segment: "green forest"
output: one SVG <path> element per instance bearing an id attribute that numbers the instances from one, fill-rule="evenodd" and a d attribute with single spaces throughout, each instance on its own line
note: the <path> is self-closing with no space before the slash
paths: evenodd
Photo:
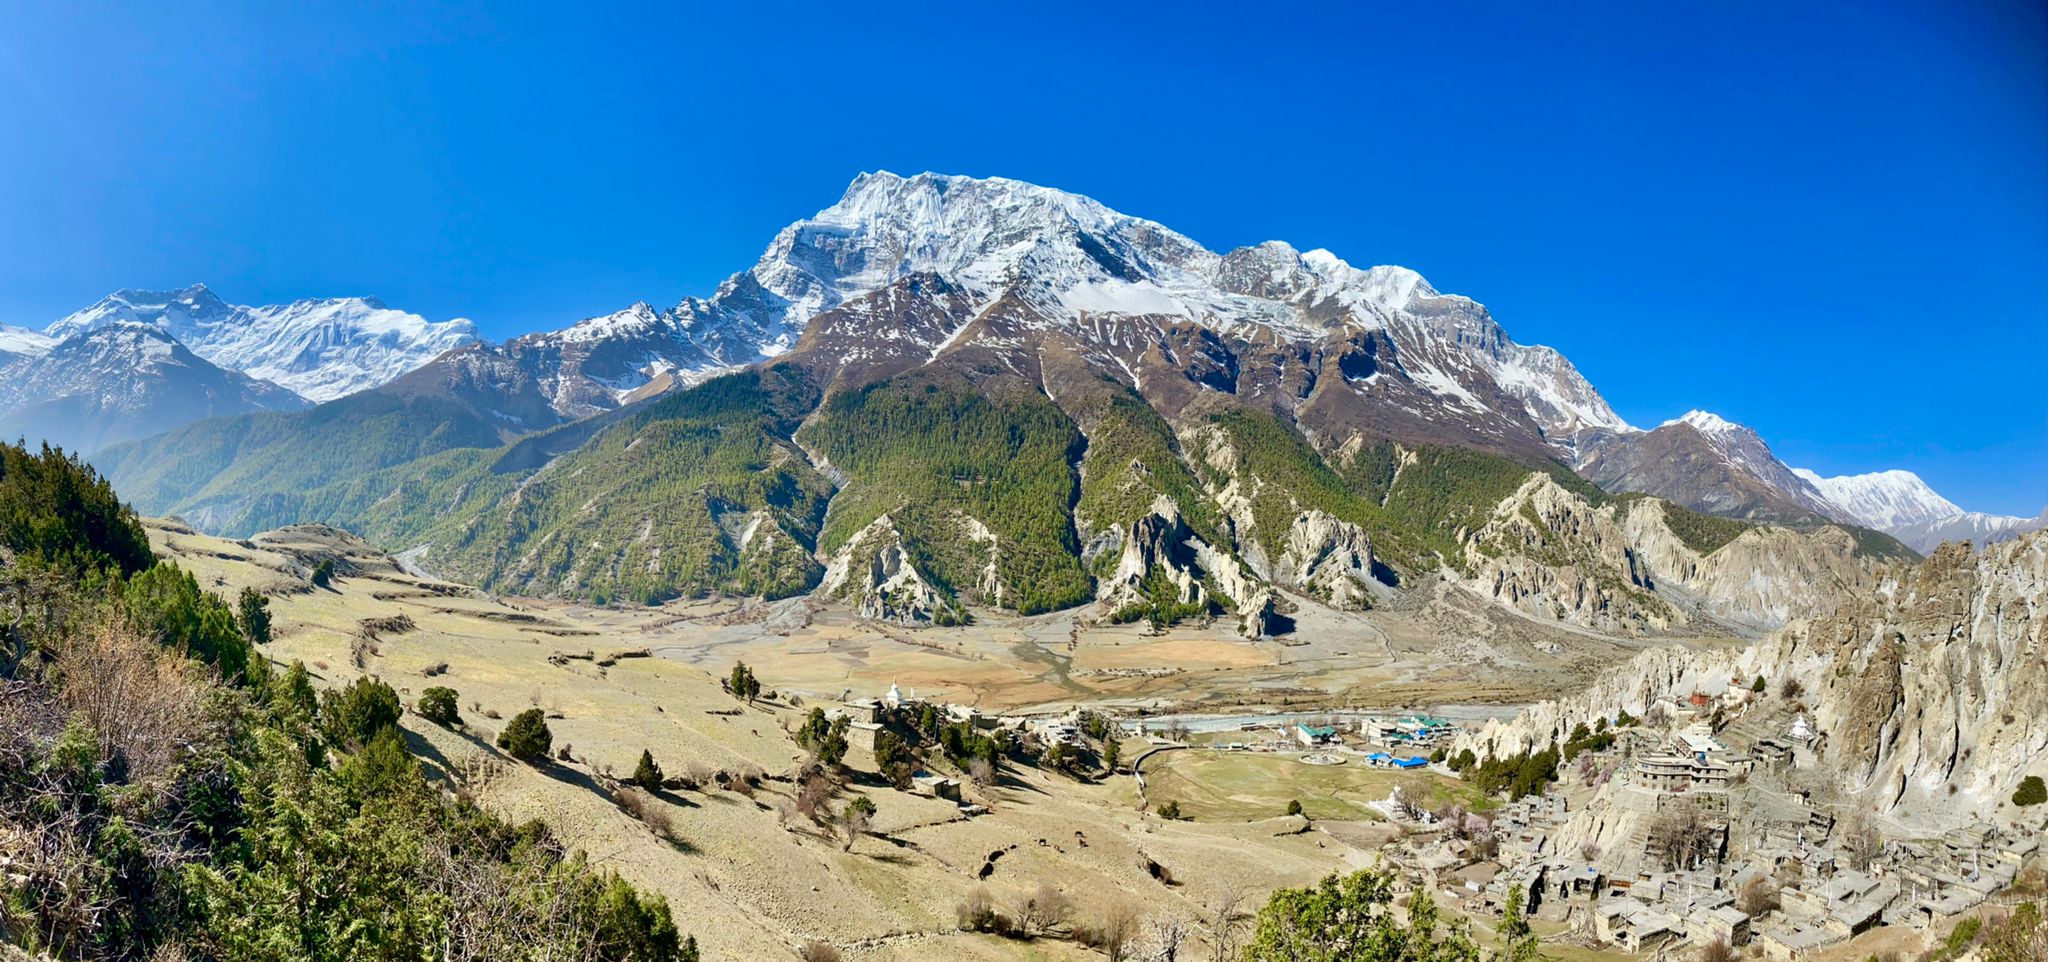
<path id="1" fill-rule="evenodd" d="M 921 372 L 834 395 L 801 432 L 800 439 L 848 476 L 827 517 L 821 543 L 829 553 L 884 513 L 894 521 L 915 564 L 941 588 L 956 595 L 978 585 L 989 556 L 988 546 L 966 537 L 964 517 L 975 519 L 991 531 L 1001 599 L 980 599 L 1029 614 L 1074 606 L 1092 598 L 1092 582 L 1082 568 L 1071 513 L 1078 494 L 1073 465 L 1083 452 L 1082 436 L 1070 419 L 1045 396 L 1020 382 L 972 384 L 957 375 Z"/>

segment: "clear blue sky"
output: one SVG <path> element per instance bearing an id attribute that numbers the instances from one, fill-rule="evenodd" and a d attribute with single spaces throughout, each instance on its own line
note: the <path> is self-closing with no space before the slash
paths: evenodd
<path id="1" fill-rule="evenodd" d="M 494 338 L 554 326 L 642 299 L 668 304 L 750 264 L 778 227 L 828 204 L 861 169 L 1005 175 L 1082 192 L 1223 249 L 1271 238 L 1331 249 L 1355 263 L 1401 263 L 1489 305 L 1517 339 L 1559 346 L 1632 421 L 1649 426 L 1697 405 L 1757 427 L 1790 462 L 1832 473 L 1907 466 L 1966 507 L 2032 515 L 2048 502 L 2048 22 L 2039 2 L 1889 4 L 1283 4 L 785 5 L 767 2 L 600 12 L 595 4 L 436 8 L 428 4 L 16 3 L 0 6 L 0 321 L 37 327 L 116 288 L 206 282 L 238 302 L 363 292 L 435 318 L 471 316 Z"/>

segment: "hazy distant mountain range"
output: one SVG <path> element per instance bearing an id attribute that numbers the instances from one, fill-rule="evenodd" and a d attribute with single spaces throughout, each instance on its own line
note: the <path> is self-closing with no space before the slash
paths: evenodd
<path id="1" fill-rule="evenodd" d="M 1011 180 L 862 174 L 836 204 L 779 232 L 758 261 L 705 297 L 660 310 L 645 303 L 497 345 L 477 340 L 468 321 L 430 322 L 361 297 L 257 308 L 228 305 L 206 289 L 118 293 L 37 333 L 0 329 L 7 429 L 100 450 L 95 458 L 143 509 L 242 533 L 298 519 L 340 523 L 478 583 L 528 592 L 649 599 L 707 592 L 839 594 L 881 617 L 944 621 L 974 603 L 1031 611 L 1093 602 L 1117 618 L 1161 610 L 1231 612 L 1253 632 L 1281 623 L 1291 595 L 1363 605 L 1411 575 L 1445 568 L 1520 609 L 1615 627 L 1769 620 L 1779 601 L 1714 599 L 1715 565 L 1823 565 L 1834 579 L 1857 575 L 1819 557 L 1892 553 L 1861 528 L 1899 533 L 1922 551 L 1944 532 L 2006 538 L 2034 522 L 1966 514 L 1902 472 L 1827 480 L 1786 467 L 1751 430 L 1699 411 L 1645 432 L 1626 423 L 1560 353 L 1514 342 L 1483 307 L 1397 267 L 1354 268 L 1333 254 L 1272 242 L 1222 253 L 1079 196 Z M 81 363 L 82 346 L 114 331 L 133 352 L 164 344 L 176 360 L 124 369 Z M 1593 528 L 1526 530 L 1540 502 Z M 1808 542 L 1833 526 L 1848 526 L 1845 540 Z M 1671 555 L 1664 571 L 1643 560 L 1652 547 Z M 1624 492 L 1671 502 L 1649 510 Z"/>

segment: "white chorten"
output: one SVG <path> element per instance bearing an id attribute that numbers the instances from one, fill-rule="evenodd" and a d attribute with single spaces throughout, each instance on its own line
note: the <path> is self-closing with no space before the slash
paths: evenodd
<path id="1" fill-rule="evenodd" d="M 1796 714 L 1789 733 L 1791 738 L 1802 741 L 1809 739 L 1814 735 L 1803 713 Z"/>

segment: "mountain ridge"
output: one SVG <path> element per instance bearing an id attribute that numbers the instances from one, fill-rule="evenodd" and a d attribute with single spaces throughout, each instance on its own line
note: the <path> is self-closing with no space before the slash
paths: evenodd
<path id="1" fill-rule="evenodd" d="M 116 321 L 76 333 L 50 344 L 43 352 L 0 364 L 0 434 L 43 440 L 68 449 L 91 451 L 116 443 L 149 436 L 184 423 L 188 416 L 228 416 L 258 411 L 291 411 L 307 407 L 310 403 L 285 388 L 212 364 L 154 325 Z"/>
<path id="2" fill-rule="evenodd" d="M 1338 606 L 1369 606 L 1429 572 L 1453 571 L 1472 591 L 1523 610 L 1621 632 L 1754 629 L 1781 620 L 1792 603 L 1704 561 L 1752 530 L 1781 531 L 1742 571 L 1801 558 L 1826 586 L 1860 581 L 1868 560 L 1905 549 L 1806 508 L 1756 518 L 1798 531 L 1618 505 L 1570 469 L 1613 439 L 1684 437 L 1705 458 L 1777 484 L 1804 485 L 1748 430 L 1704 420 L 1644 432 L 1626 423 L 1560 353 L 1516 342 L 1478 301 L 1442 293 L 1405 267 L 1355 268 L 1333 254 L 1271 242 L 1222 253 L 1081 196 L 1010 180 L 882 173 L 858 177 L 836 203 L 779 231 L 758 260 L 705 297 L 661 311 L 646 303 L 498 344 L 468 343 L 380 387 L 250 430 L 227 418 L 107 453 L 100 462 L 151 513 L 179 513 L 216 531 L 241 532 L 307 519 L 349 527 L 492 590 L 638 602 L 732 591 L 776 596 L 829 588 L 868 616 L 919 623 L 968 617 L 976 605 L 1029 613 L 1092 604 L 1100 618 L 1228 618 L 1253 636 L 1286 630 L 1291 594 Z M 1516 493 L 1531 475 L 1552 477 L 1555 526 L 1522 527 Z"/>
<path id="3" fill-rule="evenodd" d="M 474 325 L 463 318 L 439 323 L 389 308 L 374 297 L 309 298 L 278 305 L 256 307 L 228 304 L 202 283 L 168 291 L 123 289 L 50 324 L 44 334 L 61 339 L 114 323 L 131 322 L 158 327 L 213 364 L 273 382 L 315 402 L 326 401 L 385 383 L 449 350 L 477 340 Z"/>

